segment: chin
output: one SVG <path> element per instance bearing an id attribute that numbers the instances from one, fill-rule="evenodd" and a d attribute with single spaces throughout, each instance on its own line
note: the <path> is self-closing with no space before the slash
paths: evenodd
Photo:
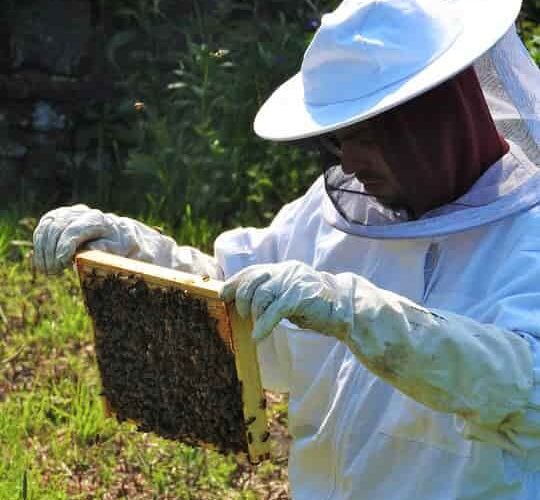
<path id="1" fill-rule="evenodd" d="M 382 196 L 372 195 L 380 204 L 387 208 L 391 210 L 398 211 L 404 210 L 411 214 L 410 210 L 407 206 L 407 204 L 400 200 L 386 198 Z"/>

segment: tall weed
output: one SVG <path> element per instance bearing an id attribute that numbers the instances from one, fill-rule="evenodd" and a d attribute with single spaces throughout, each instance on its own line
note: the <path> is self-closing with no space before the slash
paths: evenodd
<path id="1" fill-rule="evenodd" d="M 75 384 L 68 380 L 62 380 L 59 386 L 53 388 L 50 413 L 56 421 L 62 420 L 71 435 L 71 441 L 80 446 L 88 446 L 100 439 L 105 439 L 111 434 L 113 426 L 112 421 L 106 417 L 104 410 L 104 404 L 99 396 L 99 388 L 95 385 L 90 385 L 85 382 L 79 381 Z"/>
<path id="2" fill-rule="evenodd" d="M 35 226 L 36 222 L 34 218 L 21 218 L 17 211 L 0 211 L 0 261 L 5 260 L 17 260 L 26 256 L 32 247 L 32 232 Z"/>
<path id="3" fill-rule="evenodd" d="M 10 244 L 14 237 L 14 229 L 12 223 L 8 221 L 4 220 L 0 220 L 0 259 L 5 259 L 7 256 L 10 248 Z"/>

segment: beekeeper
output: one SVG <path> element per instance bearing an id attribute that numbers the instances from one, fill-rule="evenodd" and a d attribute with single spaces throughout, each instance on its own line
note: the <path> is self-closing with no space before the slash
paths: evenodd
<path id="1" fill-rule="evenodd" d="M 301 198 L 285 206 L 267 229 L 238 228 L 221 235 L 215 242 L 215 258 L 176 243 L 138 222 L 79 205 L 55 210 L 43 216 L 34 236 L 36 266 L 54 273 L 70 263 L 78 247 L 97 248 L 179 269 L 227 279 L 221 296 L 235 302 L 240 315 L 253 315 L 264 387 L 289 393 L 289 429 L 293 438 L 288 469 L 293 498 L 301 500 L 540 500 L 540 174 L 539 73 L 512 27 L 520 8 L 521 0 L 347 0 L 326 17 L 306 52 L 300 72 L 275 91 L 258 113 L 254 131 L 268 140 L 302 142 L 320 147 L 325 172 Z"/>

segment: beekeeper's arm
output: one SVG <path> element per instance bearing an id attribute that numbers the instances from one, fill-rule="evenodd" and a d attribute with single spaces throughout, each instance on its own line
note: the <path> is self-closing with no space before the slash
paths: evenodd
<path id="1" fill-rule="evenodd" d="M 459 414 L 467 423 L 464 436 L 493 443 L 508 451 L 521 454 L 531 448 L 540 448 L 540 406 L 534 403 L 539 388 L 534 382 L 533 337 L 517 334 L 493 325 L 483 324 L 463 316 L 424 308 L 401 296 L 379 288 L 360 276 L 348 273 L 336 275 L 316 271 L 302 262 L 290 261 L 284 263 L 252 266 L 238 273 L 225 283 L 221 295 L 228 301 L 235 300 L 239 313 L 244 316 L 251 314 L 255 320 L 254 335 L 258 340 L 268 336 L 281 319 L 286 318 L 301 327 L 336 337 L 345 343 L 358 359 L 371 371 L 417 401 L 437 411 Z"/>
<path id="2" fill-rule="evenodd" d="M 100 250 L 182 271 L 209 276 L 218 279 L 223 279 L 223 272 L 214 258 L 190 246 L 178 246 L 174 240 L 135 220 L 90 208 L 84 205 L 69 206 L 47 212 L 41 219 L 34 233 L 34 262 L 37 269 L 48 274 L 55 274 L 70 264 L 76 252 L 82 248 Z"/>

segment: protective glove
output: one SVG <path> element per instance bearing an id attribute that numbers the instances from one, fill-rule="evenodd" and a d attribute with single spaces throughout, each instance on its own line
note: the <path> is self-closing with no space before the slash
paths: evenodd
<path id="1" fill-rule="evenodd" d="M 107 213 L 80 204 L 69 207 L 62 207 L 46 213 L 41 219 L 33 234 L 34 250 L 34 264 L 37 269 L 48 274 L 56 274 L 71 263 L 76 252 L 82 249 L 100 250 L 166 267 L 196 274 L 207 275 L 213 278 L 223 279 L 223 272 L 214 258 L 188 246 L 178 246 L 172 238 L 162 235 L 158 231 L 132 219 Z"/>
<path id="2" fill-rule="evenodd" d="M 282 263 L 249 267 L 231 277 L 222 287 L 221 296 L 227 301 L 235 300 L 238 313 L 244 317 L 251 313 L 255 324 L 253 334 L 258 341 L 268 335 L 281 319 L 285 318 L 301 327 L 335 337 L 345 343 L 358 360 L 372 372 L 419 402 L 437 411 L 458 414 L 473 424 L 501 434 L 500 439 L 507 448 L 514 450 L 507 434 L 523 416 L 533 385 L 532 356 L 528 342 L 516 334 L 454 314 L 426 309 L 399 295 L 378 288 L 362 277 L 348 273 L 333 275 L 315 270 L 300 262 L 290 261 Z"/>
<path id="3" fill-rule="evenodd" d="M 309 265 L 294 261 L 277 264 L 253 265 L 236 274 L 225 283 L 220 293 L 221 297 L 228 302 L 234 301 L 240 317 L 247 318 L 250 313 L 254 321 L 254 329 L 252 335 L 255 340 L 263 340 L 284 317 L 303 328 L 311 329 L 343 340 L 349 327 L 347 303 L 341 303 L 334 275 L 314 271 Z"/>

